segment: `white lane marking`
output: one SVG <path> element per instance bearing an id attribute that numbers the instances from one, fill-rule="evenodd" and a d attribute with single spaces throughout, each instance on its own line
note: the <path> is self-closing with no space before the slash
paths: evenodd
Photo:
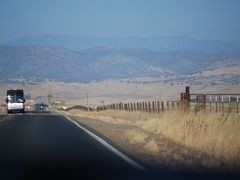
<path id="1" fill-rule="evenodd" d="M 119 151 L 108 143 L 98 136 L 93 133 L 87 129 L 83 127 L 73 120 L 67 116 L 66 115 L 62 115 L 77 126 L 83 130 L 92 137 L 104 146 L 116 154 L 127 162 L 131 165 L 137 169 L 147 172 L 147 169 L 146 169 L 142 166 L 136 162 Z"/>

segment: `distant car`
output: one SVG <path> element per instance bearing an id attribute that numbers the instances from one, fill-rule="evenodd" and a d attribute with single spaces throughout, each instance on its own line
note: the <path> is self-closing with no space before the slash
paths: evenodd
<path id="1" fill-rule="evenodd" d="M 43 103 L 36 103 L 35 106 L 35 110 L 38 111 L 46 111 L 46 108 L 49 106 L 47 104 Z"/>
<path id="2" fill-rule="evenodd" d="M 17 90 L 7 90 L 7 96 L 6 100 L 7 106 L 7 113 L 10 114 L 16 112 L 25 113 L 25 104 L 24 91 L 20 89 L 15 89 Z"/>

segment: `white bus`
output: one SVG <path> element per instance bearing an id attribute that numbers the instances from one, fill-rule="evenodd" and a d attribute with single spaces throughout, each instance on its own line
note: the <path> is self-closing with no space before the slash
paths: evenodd
<path id="1" fill-rule="evenodd" d="M 15 112 L 19 112 L 24 114 L 25 112 L 25 104 L 24 106 L 25 101 L 24 94 L 23 90 L 17 89 L 15 90 L 8 90 L 7 93 L 6 104 L 7 102 L 7 113 L 10 114 Z"/>

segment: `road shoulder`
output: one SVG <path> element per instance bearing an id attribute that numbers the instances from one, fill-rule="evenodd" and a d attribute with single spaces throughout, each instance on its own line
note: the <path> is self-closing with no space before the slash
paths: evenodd
<path id="1" fill-rule="evenodd" d="M 184 146 L 174 142 L 166 137 L 153 134 L 149 133 L 138 127 L 130 125 L 116 124 L 94 119 L 75 116 L 69 116 L 73 119 L 79 123 L 83 126 L 89 129 L 112 144 L 125 152 L 135 159 L 138 159 L 149 167 L 155 171 L 165 171 L 166 169 L 177 173 L 185 172 L 204 173 L 214 173 L 225 167 L 224 164 L 216 159 L 196 150 L 190 149 Z M 214 169 L 208 166 L 209 161 L 215 161 L 215 164 L 218 163 L 218 167 Z"/>

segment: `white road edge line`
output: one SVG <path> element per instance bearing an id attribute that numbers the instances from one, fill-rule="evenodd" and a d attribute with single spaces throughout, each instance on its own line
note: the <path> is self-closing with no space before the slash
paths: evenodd
<path id="1" fill-rule="evenodd" d="M 92 137 L 104 146 L 123 159 L 131 165 L 137 169 L 147 172 L 147 169 L 142 166 L 136 162 L 119 151 L 104 140 L 87 129 L 83 127 L 79 124 L 67 116 L 65 115 L 63 115 L 64 117 L 70 121 L 83 130 Z"/>

